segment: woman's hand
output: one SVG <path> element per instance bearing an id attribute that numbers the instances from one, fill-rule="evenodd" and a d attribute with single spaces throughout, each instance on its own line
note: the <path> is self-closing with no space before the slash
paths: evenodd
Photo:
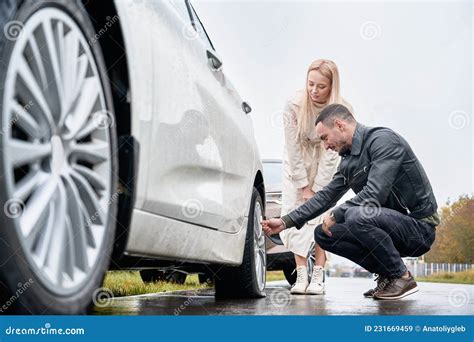
<path id="1" fill-rule="evenodd" d="M 285 229 L 285 227 L 282 220 L 278 218 L 271 218 L 273 219 L 264 220 L 261 222 L 263 231 L 264 231 L 267 236 L 273 235 L 278 233 Z"/>
<path id="2" fill-rule="evenodd" d="M 315 191 L 314 193 L 309 186 L 307 186 L 302 189 L 303 191 L 302 197 L 305 202 L 307 201 L 315 195 Z"/>

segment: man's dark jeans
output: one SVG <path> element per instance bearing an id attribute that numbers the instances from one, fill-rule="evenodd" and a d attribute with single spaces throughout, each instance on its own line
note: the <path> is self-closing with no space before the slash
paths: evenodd
<path id="1" fill-rule="evenodd" d="M 387 208 L 367 207 L 360 206 L 349 208 L 345 214 L 345 223 L 336 224 L 330 229 L 332 237 L 327 236 L 322 229 L 322 225 L 318 225 L 315 230 L 315 241 L 325 250 L 352 260 L 369 271 L 390 278 L 398 278 L 406 272 L 406 267 L 401 258 L 407 256 L 419 257 L 429 250 L 435 239 L 435 226 Z"/>

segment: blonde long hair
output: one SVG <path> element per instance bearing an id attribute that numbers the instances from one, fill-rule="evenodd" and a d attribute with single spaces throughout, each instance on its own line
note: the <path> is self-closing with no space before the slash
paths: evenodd
<path id="1" fill-rule="evenodd" d="M 340 85 L 338 68 L 333 61 L 325 59 L 319 59 L 312 62 L 308 68 L 306 80 L 298 117 L 298 126 L 297 133 L 301 142 L 304 138 L 304 134 L 314 127 L 315 121 L 315 107 L 311 100 L 307 90 L 308 78 L 310 71 L 316 70 L 329 79 L 331 83 L 330 85 L 331 89 L 327 105 L 341 102 L 340 93 Z"/>

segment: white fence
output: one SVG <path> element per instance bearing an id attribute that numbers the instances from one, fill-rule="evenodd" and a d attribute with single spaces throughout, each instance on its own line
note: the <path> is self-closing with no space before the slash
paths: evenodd
<path id="1" fill-rule="evenodd" d="M 425 277 L 436 273 L 449 272 L 459 272 L 467 270 L 472 269 L 474 266 L 473 264 L 465 264 L 455 263 L 457 264 L 449 263 L 422 263 L 417 261 L 413 261 L 405 261 L 408 270 L 412 273 L 414 277 Z"/>

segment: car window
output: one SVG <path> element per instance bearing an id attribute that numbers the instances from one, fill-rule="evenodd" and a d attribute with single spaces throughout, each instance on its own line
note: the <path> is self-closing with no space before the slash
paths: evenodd
<path id="1" fill-rule="evenodd" d="M 169 1 L 177 11 L 178 13 L 182 18 L 185 22 L 190 23 L 191 19 L 189 11 L 187 6 L 185 0 L 169 0 Z"/>
<path id="2" fill-rule="evenodd" d="M 198 16 L 193 7 L 190 3 L 188 3 L 190 7 L 192 13 L 195 26 L 195 28 L 197 31 L 200 38 L 204 43 L 208 49 L 215 50 L 213 45 L 207 34 L 207 33 Z"/>

